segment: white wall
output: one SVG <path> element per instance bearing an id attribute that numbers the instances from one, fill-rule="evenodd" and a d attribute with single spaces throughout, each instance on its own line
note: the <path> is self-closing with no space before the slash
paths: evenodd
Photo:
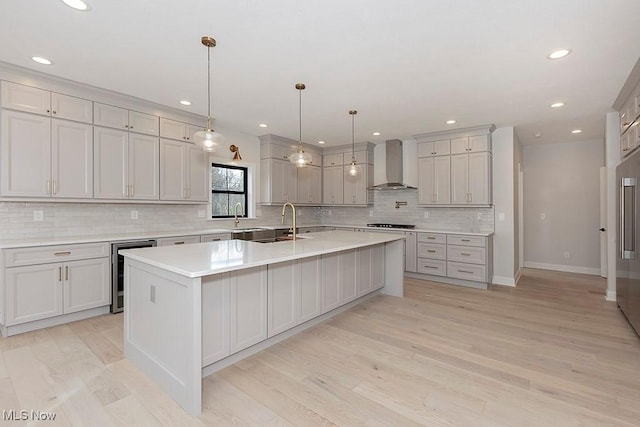
<path id="1" fill-rule="evenodd" d="M 520 216 L 521 216 L 519 200 L 520 177 L 520 172 L 522 169 L 522 146 L 517 134 L 514 131 L 514 135 L 513 180 L 513 190 L 514 222 L 513 226 L 514 240 L 514 249 L 513 270 L 515 273 L 515 282 L 517 283 L 520 273 L 520 261 L 523 255 L 520 251 L 521 244 L 520 239 Z"/>
<path id="2" fill-rule="evenodd" d="M 529 267 L 600 275 L 599 197 L 599 168 L 604 165 L 604 140 L 593 140 L 554 144 L 525 146 L 523 150 L 524 180 L 525 266 Z"/>
<path id="3" fill-rule="evenodd" d="M 495 215 L 494 254 L 494 274 L 493 283 L 502 285 L 515 286 L 518 272 L 518 259 L 516 255 L 518 251 L 518 243 L 516 239 L 517 227 L 515 216 L 517 212 L 517 200 L 514 196 L 517 191 L 517 181 L 513 178 L 517 173 L 517 165 L 514 167 L 516 137 L 514 127 L 503 127 L 495 130 L 492 135 L 493 187 L 493 196 Z"/>

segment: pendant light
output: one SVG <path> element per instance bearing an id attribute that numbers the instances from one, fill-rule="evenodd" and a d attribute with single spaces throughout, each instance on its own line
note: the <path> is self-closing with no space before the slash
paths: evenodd
<path id="1" fill-rule="evenodd" d="M 211 152 L 215 151 L 218 145 L 224 142 L 224 136 L 220 133 L 212 129 L 211 124 L 211 81 L 210 52 L 211 48 L 216 46 L 216 42 L 215 39 L 209 36 L 204 36 L 200 39 L 202 44 L 207 47 L 208 69 L 208 80 L 207 85 L 208 95 L 208 111 L 206 128 L 195 133 L 193 138 L 195 143 L 207 152 Z"/>
<path id="2" fill-rule="evenodd" d="M 353 178 L 357 177 L 360 173 L 360 165 L 357 164 L 355 158 L 355 153 L 354 122 L 355 116 L 358 112 L 355 110 L 349 110 L 349 114 L 351 115 L 352 133 L 352 157 L 351 162 L 349 166 L 346 171 L 348 176 Z"/>
<path id="3" fill-rule="evenodd" d="M 291 163 L 295 164 L 298 167 L 303 167 L 311 163 L 312 159 L 310 154 L 304 152 L 303 147 L 301 133 L 302 135 L 302 130 L 301 97 L 302 91 L 306 88 L 305 84 L 301 83 L 297 83 L 295 87 L 299 92 L 299 148 L 297 152 L 293 154 L 289 157 Z"/>

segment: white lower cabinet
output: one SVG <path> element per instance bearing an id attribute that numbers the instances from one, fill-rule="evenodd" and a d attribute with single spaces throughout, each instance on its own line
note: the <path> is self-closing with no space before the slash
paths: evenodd
<path id="1" fill-rule="evenodd" d="M 202 349 L 203 366 L 208 365 L 253 345 L 267 338 L 267 265 L 228 273 L 204 277 L 202 284 L 202 334 L 203 338 Z"/>
<path id="2" fill-rule="evenodd" d="M 198 235 L 194 236 L 183 236 L 163 238 L 156 239 L 157 246 L 170 246 L 187 244 L 200 243 L 202 238 Z"/>
<path id="3" fill-rule="evenodd" d="M 299 259 L 271 265 L 268 268 L 268 337 L 274 336 L 319 315 L 321 311 L 321 291 L 322 279 L 321 256 Z"/>
<path id="4" fill-rule="evenodd" d="M 28 248 L 5 250 L 3 255 L 7 263 L 4 273 L 5 285 L 5 304 L 6 316 L 4 326 L 11 326 L 109 305 L 110 301 L 110 279 L 109 244 L 66 245 L 51 247 L 49 255 L 46 247 Z M 68 259 L 68 261 L 60 262 L 38 263 L 38 260 L 49 261 L 53 259 Z M 102 255 L 97 258 L 81 259 L 87 255 Z"/>
<path id="5" fill-rule="evenodd" d="M 454 279 L 462 282 L 455 284 L 464 284 L 468 282 L 478 282 L 489 283 L 492 279 L 492 236 L 470 235 L 418 232 L 417 237 L 416 266 L 417 273 Z"/>
<path id="6" fill-rule="evenodd" d="M 202 282 L 202 345 L 203 367 L 209 365 L 267 339 L 277 335 L 383 287 L 385 274 L 385 244 L 288 261 L 249 269 L 203 277 Z"/>

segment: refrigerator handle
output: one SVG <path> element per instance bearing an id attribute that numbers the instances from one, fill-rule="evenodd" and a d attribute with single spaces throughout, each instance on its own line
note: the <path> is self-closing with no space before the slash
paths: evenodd
<path id="1" fill-rule="evenodd" d="M 621 259 L 635 259 L 635 234 L 636 196 L 636 178 L 622 178 L 620 190 L 621 191 L 620 198 L 621 203 L 620 210 L 620 239 Z M 627 251 L 626 232 L 626 219 L 625 215 L 627 206 L 631 206 L 630 218 L 632 222 L 633 232 L 631 240 L 632 245 Z M 632 188 L 632 200 L 628 201 L 632 204 L 627 204 L 625 188 Z"/>

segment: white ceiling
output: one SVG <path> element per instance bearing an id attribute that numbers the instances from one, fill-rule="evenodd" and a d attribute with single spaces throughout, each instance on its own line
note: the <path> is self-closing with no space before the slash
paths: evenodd
<path id="1" fill-rule="evenodd" d="M 0 60 L 200 114 L 206 115 L 206 48 L 199 42 L 202 35 L 214 36 L 219 45 L 212 50 L 213 112 L 219 127 L 236 129 L 255 135 L 270 133 L 298 139 L 298 94 L 293 84 L 303 81 L 308 87 L 303 93 L 303 140 L 311 144 L 324 139 L 329 146 L 351 143 L 350 109 L 356 108 L 356 140 L 378 142 L 433 131 L 495 123 L 497 127 L 514 125 L 523 144 L 604 138 L 604 119 L 639 56 L 640 1 L 632 0 L 234 0 L 87 0 L 92 10 L 83 13 L 69 8 L 59 0 L 3 0 L 0 5 Z M 563 59 L 553 61 L 545 58 L 552 50 L 569 46 L 574 53 Z M 55 64 L 45 67 L 30 61 L 34 54 L 52 59 Z M 549 104 L 561 100 L 567 105 L 560 109 L 550 109 Z M 178 105 L 181 98 L 193 101 L 189 108 Z M 452 117 L 458 121 L 453 127 L 443 123 Z M 574 127 L 584 129 L 580 135 L 569 134 Z M 267 129 L 258 128 L 258 123 L 270 124 Z"/>

